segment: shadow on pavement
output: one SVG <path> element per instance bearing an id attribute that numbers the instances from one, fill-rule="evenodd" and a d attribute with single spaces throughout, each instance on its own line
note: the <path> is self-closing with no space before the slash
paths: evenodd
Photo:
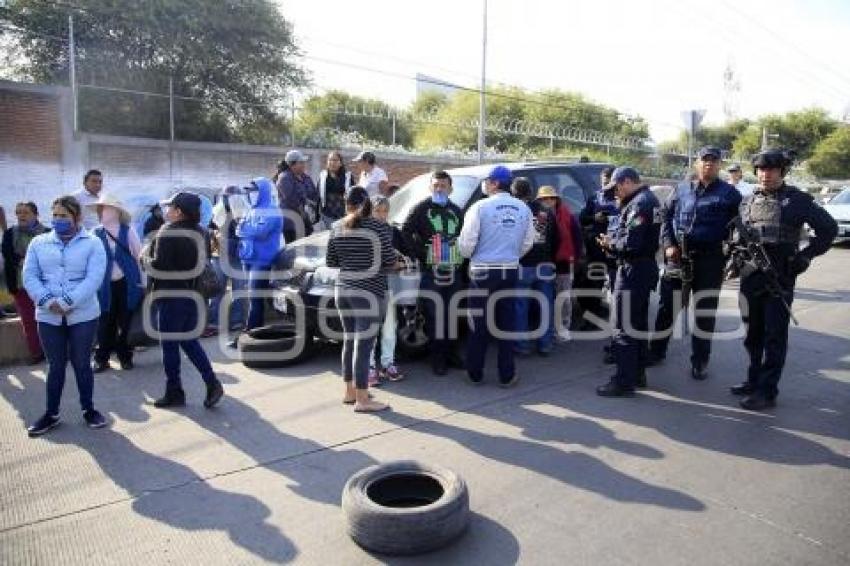
<path id="1" fill-rule="evenodd" d="M 272 562 L 288 562 L 297 555 L 296 547 L 275 526 L 267 522 L 271 514 L 270 509 L 256 498 L 215 488 L 207 481 L 200 478 L 189 468 L 175 462 L 140 450 L 124 436 L 108 429 L 96 432 L 97 437 L 81 441 L 67 438 L 58 434 L 47 437 L 48 441 L 57 444 L 72 444 L 86 451 L 110 479 L 131 495 L 133 510 L 139 514 L 177 529 L 189 531 L 213 530 L 225 532 L 234 543 L 262 559 Z M 162 479 L 169 478 L 172 483 L 165 489 L 151 491 L 148 476 Z"/>

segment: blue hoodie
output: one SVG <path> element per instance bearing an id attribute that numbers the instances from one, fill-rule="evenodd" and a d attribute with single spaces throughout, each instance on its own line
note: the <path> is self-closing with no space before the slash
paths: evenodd
<path id="1" fill-rule="evenodd" d="M 237 228 L 236 234 L 239 239 L 239 257 L 248 267 L 265 268 L 270 266 L 281 248 L 282 230 L 282 219 L 281 210 L 273 203 L 272 196 L 273 185 L 268 178 L 256 178 L 252 182 L 257 189 L 256 198 L 252 195 L 249 199 L 253 202 L 251 210 Z"/>

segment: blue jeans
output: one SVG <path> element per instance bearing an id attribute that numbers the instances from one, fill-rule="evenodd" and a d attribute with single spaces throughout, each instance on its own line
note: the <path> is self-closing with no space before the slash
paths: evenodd
<path id="1" fill-rule="evenodd" d="M 554 307 L 555 285 L 555 268 L 553 264 L 542 264 L 534 267 L 520 266 L 517 288 L 522 291 L 533 290 L 542 293 L 545 297 L 548 312 L 546 320 L 540 320 L 540 325 L 545 331 L 541 337 L 537 339 L 537 349 L 542 352 L 551 350 L 554 337 Z M 532 297 L 520 295 L 515 299 L 516 332 L 529 332 L 529 308 L 532 303 Z M 516 343 L 517 348 L 527 352 L 531 350 L 532 345 L 530 340 L 521 340 Z M 543 315 L 543 309 L 539 307 L 539 313 Z"/>
<path id="2" fill-rule="evenodd" d="M 180 350 L 181 348 L 200 374 L 205 383 L 210 384 L 215 382 L 215 376 L 209 360 L 198 339 L 177 341 L 173 340 L 162 340 L 161 344 L 163 364 L 167 379 L 167 389 L 181 389 L 180 364 Z M 159 330 L 163 333 L 189 332 L 197 330 L 199 318 L 198 307 L 193 299 L 176 297 L 174 298 L 162 298 L 157 300 Z"/>
<path id="3" fill-rule="evenodd" d="M 337 287 L 335 294 L 335 303 L 340 315 L 344 336 L 342 351 L 342 373 L 344 381 L 349 382 L 353 380 L 357 389 L 368 389 L 368 374 L 372 352 L 383 319 L 385 298 L 377 297 L 377 301 L 371 303 L 363 291 L 359 292 Z"/>
<path id="4" fill-rule="evenodd" d="M 251 330 L 263 326 L 264 322 L 264 313 L 266 297 L 263 295 L 259 296 L 255 295 L 255 291 L 269 289 L 270 285 L 270 281 L 267 275 L 271 268 L 270 266 L 248 266 L 248 288 L 251 292 L 249 302 L 249 311 L 246 326 L 246 330 Z"/>
<path id="5" fill-rule="evenodd" d="M 82 411 L 93 409 L 93 387 L 94 379 L 91 362 L 94 339 L 98 325 L 98 318 L 69 326 L 66 322 L 59 326 L 38 322 L 38 332 L 44 353 L 48 362 L 47 387 L 47 414 L 58 416 L 68 360 L 70 361 L 75 373 Z"/>
<path id="6" fill-rule="evenodd" d="M 237 259 L 231 258 L 229 263 L 230 269 L 238 272 L 237 277 L 230 277 L 223 271 L 220 259 L 214 256 L 211 261 L 214 268 L 223 282 L 225 289 L 222 294 L 212 298 L 210 304 L 208 318 L 208 326 L 218 327 L 219 323 L 219 313 L 220 305 L 225 294 L 228 281 L 230 281 L 232 286 L 232 292 L 241 291 L 247 287 L 247 275 L 241 262 Z M 239 299 L 235 299 L 231 302 L 229 316 L 229 328 L 240 326 L 244 326 L 245 322 L 246 313 L 248 309 L 247 304 L 247 299 L 243 297 Z"/>
<path id="7" fill-rule="evenodd" d="M 471 274 L 471 288 L 487 290 L 487 295 L 483 297 L 472 295 L 469 300 L 469 305 L 473 312 L 473 328 L 467 345 L 467 371 L 472 381 L 482 381 L 483 371 L 487 347 L 490 340 L 496 341 L 498 348 L 498 368 L 501 383 L 508 382 L 513 378 L 515 370 L 514 363 L 514 342 L 510 340 L 494 338 L 492 324 L 502 332 L 511 332 L 514 327 L 513 319 L 515 315 L 515 298 L 511 296 L 502 296 L 494 306 L 495 320 L 487 321 L 487 304 L 492 294 L 498 291 L 515 289 L 517 285 L 518 271 L 515 267 L 510 269 L 491 269 Z"/>

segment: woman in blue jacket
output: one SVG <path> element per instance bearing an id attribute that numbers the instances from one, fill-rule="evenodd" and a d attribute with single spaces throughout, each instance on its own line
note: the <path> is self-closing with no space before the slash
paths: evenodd
<path id="1" fill-rule="evenodd" d="M 97 294 L 106 270 L 107 258 L 101 241 L 82 228 L 82 207 L 74 196 L 63 196 L 55 200 L 52 208 L 53 218 L 52 225 L 53 231 L 34 238 L 28 248 L 23 267 L 23 284 L 35 304 L 39 335 L 48 363 L 47 388 L 47 412 L 28 428 L 29 435 L 33 437 L 46 433 L 60 423 L 59 411 L 67 364 L 69 359 L 74 370 L 84 419 L 89 427 L 98 428 L 106 426 L 106 420 L 93 406 L 93 387 L 94 379 L 91 364 L 92 349 L 100 311 Z"/>
<path id="2" fill-rule="evenodd" d="M 273 185 L 268 178 L 255 178 L 246 189 L 251 206 L 251 210 L 237 228 L 237 236 L 239 240 L 239 256 L 248 271 L 248 283 L 250 294 L 250 303 L 246 331 L 262 326 L 264 322 L 263 312 L 265 303 L 263 295 L 257 296 L 256 292 L 268 289 L 270 273 L 274 260 L 281 248 L 281 237 L 283 224 L 281 211 L 272 200 Z"/>

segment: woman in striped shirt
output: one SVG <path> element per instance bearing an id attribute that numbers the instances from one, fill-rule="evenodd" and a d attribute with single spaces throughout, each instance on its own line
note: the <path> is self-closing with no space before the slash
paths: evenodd
<path id="1" fill-rule="evenodd" d="M 371 218 L 371 203 L 368 193 L 361 187 L 353 187 L 346 198 L 346 215 L 343 220 L 333 231 L 329 239 L 326 262 L 327 267 L 339 268 L 335 299 L 342 323 L 344 334 L 342 354 L 342 372 L 346 387 L 344 403 L 353 404 L 356 412 L 373 412 L 387 409 L 389 405 L 370 399 L 368 391 L 368 373 L 372 349 L 384 316 L 387 288 L 387 272 L 396 266 L 396 254 L 392 245 L 392 234 L 388 225 Z"/>

